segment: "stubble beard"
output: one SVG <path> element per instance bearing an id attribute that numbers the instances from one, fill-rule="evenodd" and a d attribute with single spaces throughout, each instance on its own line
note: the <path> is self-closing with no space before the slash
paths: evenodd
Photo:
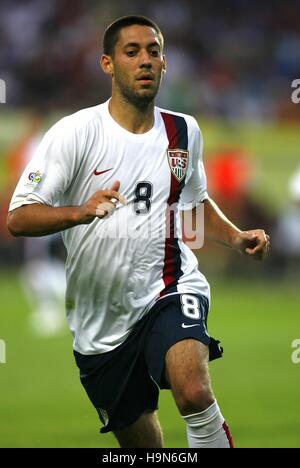
<path id="1" fill-rule="evenodd" d="M 115 72 L 115 83 L 120 93 L 127 102 L 140 110 L 146 110 L 149 106 L 149 105 L 153 104 L 155 98 L 158 92 L 160 84 L 156 86 L 153 90 L 148 89 L 146 93 L 140 93 L 134 90 L 129 86 L 127 85 L 125 77 L 124 78 L 119 74 Z"/>

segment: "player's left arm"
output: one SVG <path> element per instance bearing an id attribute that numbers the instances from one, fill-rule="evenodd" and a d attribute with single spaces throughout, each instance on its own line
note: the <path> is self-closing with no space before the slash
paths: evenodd
<path id="1" fill-rule="evenodd" d="M 263 260 L 270 250 L 270 236 L 262 229 L 257 229 L 245 231 L 242 231 L 229 220 L 212 199 L 209 198 L 204 201 L 204 234 L 205 238 L 210 239 L 230 248 L 232 248 L 240 252 L 257 260 Z"/>

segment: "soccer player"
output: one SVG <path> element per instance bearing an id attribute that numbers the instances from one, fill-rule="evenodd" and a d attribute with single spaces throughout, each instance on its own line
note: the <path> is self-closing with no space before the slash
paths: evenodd
<path id="1" fill-rule="evenodd" d="M 209 286 L 204 276 L 198 270 L 196 257 L 182 240 L 179 228 L 180 210 L 203 207 L 205 236 L 254 258 L 263 259 L 269 248 L 269 238 L 262 229 L 242 232 L 230 222 L 208 196 L 202 158 L 202 137 L 194 117 L 154 107 L 154 100 L 166 69 L 162 32 L 152 20 L 137 16 L 127 16 L 117 20 L 107 28 L 104 37 L 101 64 L 103 71 L 112 77 L 112 96 L 107 102 L 78 112 L 61 120 L 49 130 L 19 182 L 12 199 L 7 224 L 13 236 L 40 236 L 61 231 L 68 253 L 66 264 L 67 280 L 66 306 L 68 323 L 74 336 L 74 352 L 82 383 L 103 424 L 101 432 L 113 431 L 121 447 L 145 447 L 158 448 L 163 446 L 162 432 L 156 414 L 159 388 L 169 388 L 186 423 L 189 447 L 232 447 L 232 438 L 211 389 L 207 361 L 221 355 L 217 342 L 208 335 L 206 323 L 209 306 Z"/>

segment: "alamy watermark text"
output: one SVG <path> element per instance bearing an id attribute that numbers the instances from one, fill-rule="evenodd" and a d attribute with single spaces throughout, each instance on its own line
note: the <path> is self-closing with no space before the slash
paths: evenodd
<path id="1" fill-rule="evenodd" d="M 296 79 L 294 80 L 293 81 L 291 86 L 295 90 L 292 92 L 291 99 L 294 104 L 299 104 L 300 102 L 300 79 Z"/>
<path id="2" fill-rule="evenodd" d="M 0 339 L 0 364 L 5 364 L 6 362 L 6 345 L 5 341 Z"/>
<path id="3" fill-rule="evenodd" d="M 300 362 L 300 339 L 296 339 L 292 341 L 291 347 L 295 350 L 292 352 L 291 359 L 294 364 L 299 364 Z"/>
<path id="4" fill-rule="evenodd" d="M 0 102 L 1 104 L 6 103 L 6 84 L 4 80 L 2 79 L 0 79 Z"/>

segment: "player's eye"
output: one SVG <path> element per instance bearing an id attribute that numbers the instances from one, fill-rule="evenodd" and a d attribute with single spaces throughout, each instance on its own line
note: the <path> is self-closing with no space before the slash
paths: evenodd
<path id="1" fill-rule="evenodd" d="M 159 50 L 151 50 L 150 52 L 151 56 L 158 57 L 160 53 Z"/>
<path id="2" fill-rule="evenodd" d="M 134 50 L 129 50 L 126 52 L 127 56 L 132 57 L 136 55 L 136 51 Z"/>

